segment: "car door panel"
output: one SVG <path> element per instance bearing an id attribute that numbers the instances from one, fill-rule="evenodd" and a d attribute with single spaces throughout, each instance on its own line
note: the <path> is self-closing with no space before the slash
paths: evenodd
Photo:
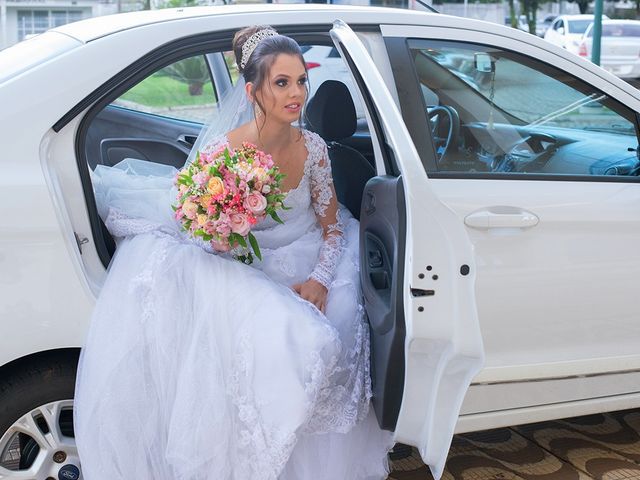
<path id="1" fill-rule="evenodd" d="M 614 143 L 581 149 L 579 139 L 557 135 L 558 156 L 546 165 L 546 174 L 517 179 L 507 174 L 431 173 L 434 192 L 456 212 L 461 222 L 467 219 L 467 230 L 475 247 L 478 264 L 477 300 L 487 358 L 486 366 L 475 378 L 471 391 L 488 393 L 495 386 L 495 411 L 531 406 L 531 402 L 520 402 L 521 395 L 503 395 L 506 390 L 516 391 L 515 383 L 563 379 L 573 379 L 565 387 L 546 390 L 535 397 L 543 404 L 593 400 L 603 393 L 602 384 L 582 378 L 586 375 L 611 375 L 606 382 L 610 396 L 629 394 L 629 383 L 613 380 L 619 372 L 640 371 L 640 358 L 636 346 L 640 344 L 634 286 L 640 273 L 640 255 L 636 247 L 640 239 L 640 189 L 636 178 L 606 178 L 595 181 L 584 176 L 595 173 L 583 168 L 582 159 L 609 155 Z M 475 31 L 430 27 L 399 28 L 385 25 L 381 29 L 391 42 L 406 42 L 406 38 L 423 39 L 426 49 L 429 41 L 451 41 L 485 45 L 518 52 L 562 69 L 567 78 L 574 76 L 589 82 L 596 92 L 605 92 L 621 104 L 640 112 L 640 102 L 626 91 L 628 86 L 614 78 L 602 79 L 603 72 L 562 52 L 548 51 L 537 44 Z M 489 406 L 474 393 L 465 402 L 464 413 L 488 411 Z M 510 224 L 490 225 L 490 217 L 478 218 L 478 212 L 512 216 Z M 576 177 L 550 179 L 549 175 L 567 173 L 569 161 L 573 163 Z M 417 115 L 408 100 L 402 109 L 406 119 Z M 412 129 L 413 138 L 422 137 L 429 128 Z M 527 215 L 528 224 L 514 225 L 517 215 Z M 482 127 L 489 133 L 500 132 L 500 121 L 491 127 Z M 523 129 L 517 136 L 523 138 L 537 130 Z M 583 137 L 595 137 L 597 132 L 585 130 Z M 487 220 L 486 226 L 478 225 L 479 220 Z M 414 88 L 403 83 L 401 88 Z"/>
<path id="2" fill-rule="evenodd" d="M 111 105 L 104 108 L 93 120 L 87 132 L 85 149 L 87 160 L 93 169 L 98 163 L 111 166 L 125 158 L 136 158 L 179 167 L 183 165 L 190 151 L 189 138 L 196 138 L 202 126 L 198 124 L 150 114 Z"/>
<path id="3" fill-rule="evenodd" d="M 364 189 L 360 221 L 360 251 L 361 281 L 366 310 L 371 330 L 371 375 L 373 396 L 372 401 L 380 426 L 388 430 L 394 430 L 401 405 L 404 380 L 404 348 L 405 332 L 402 293 L 404 268 L 403 263 L 406 234 L 403 185 L 400 177 L 380 176 L 370 179 Z"/>

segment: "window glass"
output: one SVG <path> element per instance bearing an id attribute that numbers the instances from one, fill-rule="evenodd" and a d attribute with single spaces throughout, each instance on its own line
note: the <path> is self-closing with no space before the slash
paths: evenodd
<path id="1" fill-rule="evenodd" d="M 214 90 L 209 69 L 204 56 L 200 55 L 181 60 L 154 73 L 140 82 L 117 99 L 111 104 L 133 110 L 176 119 L 203 123 L 211 118 L 217 100 Z"/>
<path id="2" fill-rule="evenodd" d="M 309 84 L 309 99 L 313 96 L 322 83 L 328 80 L 335 80 L 344 83 L 348 88 L 354 103 L 359 126 L 359 130 L 366 129 L 366 124 L 364 108 L 360 101 L 355 85 L 351 77 L 351 74 L 346 64 L 335 47 L 320 45 L 314 45 L 312 46 L 303 46 L 303 55 L 307 64 Z"/>
<path id="3" fill-rule="evenodd" d="M 636 176 L 639 172 L 635 112 L 582 81 L 546 64 L 513 52 L 454 42 L 416 42 L 411 50 L 437 152 L 437 171 L 566 175 L 615 175 Z"/>
<path id="4" fill-rule="evenodd" d="M 83 12 L 80 10 L 54 10 L 38 9 L 36 10 L 18 10 L 17 14 L 18 26 L 18 39 L 23 40 L 31 36 L 42 33 L 51 28 L 57 27 L 66 24 L 83 19 Z"/>
<path id="5" fill-rule="evenodd" d="M 568 23 L 569 33 L 576 34 L 581 34 L 585 32 L 588 26 L 593 22 L 592 18 L 587 20 L 570 20 L 566 23 Z"/>
<path id="6" fill-rule="evenodd" d="M 640 37 L 640 24 L 602 24 L 602 37 Z M 591 28 L 588 33 L 588 37 L 593 37 L 593 28 Z"/>

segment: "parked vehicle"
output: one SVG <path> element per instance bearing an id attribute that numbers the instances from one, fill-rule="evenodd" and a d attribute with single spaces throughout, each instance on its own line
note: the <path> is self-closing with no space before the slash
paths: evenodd
<path id="1" fill-rule="evenodd" d="M 640 275 L 639 92 L 614 75 L 538 37 L 493 23 L 415 11 L 331 5 L 247 5 L 156 10 L 96 18 L 59 27 L 0 52 L 0 180 L 0 310 L 4 327 L 0 347 L 0 478 L 55 478 L 79 465 L 72 425 L 75 368 L 91 312 L 116 246 L 100 218 L 91 182 L 93 169 L 100 164 L 112 165 L 126 157 L 182 166 L 204 120 L 214 112 L 217 96 L 231 85 L 229 53 L 233 33 L 242 26 L 268 23 L 307 46 L 335 47 L 346 63 L 353 87 L 326 117 L 328 121 L 348 114 L 349 97 L 355 92 L 366 116 L 365 131 L 342 130 L 325 137 L 334 152 L 350 152 L 332 164 L 339 197 L 361 221 L 361 279 L 372 339 L 374 405 L 381 427 L 394 431 L 397 441 L 418 446 L 426 463 L 432 464 L 435 449 L 447 448 L 446 419 L 457 418 L 456 433 L 640 406 L 640 337 L 636 285 Z M 458 402 L 442 402 L 444 392 L 472 382 Z"/>
<path id="2" fill-rule="evenodd" d="M 336 79 L 344 83 L 349 89 L 353 98 L 358 98 L 356 88 L 351 78 L 349 70 L 346 64 L 335 47 L 329 46 L 316 45 L 312 46 L 307 45 L 302 47 L 304 58 L 307 63 L 309 84 L 310 88 L 310 97 L 312 97 L 319 86 L 323 84 L 326 80 Z M 364 108 L 360 102 L 356 100 L 355 104 L 357 116 L 360 121 L 365 118 Z"/>
<path id="3" fill-rule="evenodd" d="M 562 47 L 573 53 L 577 54 L 579 45 L 582 39 L 584 33 L 593 20 L 593 15 L 582 14 L 584 15 L 562 15 L 557 18 L 545 32 L 544 39 L 554 44 Z M 602 19 L 608 19 L 607 15 L 603 15 Z"/>
<path id="4" fill-rule="evenodd" d="M 526 16 L 524 15 L 519 15 L 516 19 L 518 29 L 527 32 L 529 32 L 529 27 L 526 20 Z M 505 16 L 505 20 L 504 24 L 507 26 L 511 26 L 511 17 L 509 16 Z"/>
<path id="5" fill-rule="evenodd" d="M 540 37 L 544 37 L 545 33 L 550 27 L 553 22 L 558 16 L 554 14 L 548 14 L 550 15 L 545 15 L 543 19 L 536 22 L 536 35 Z"/>
<path id="6" fill-rule="evenodd" d="M 640 77 L 640 21 L 626 20 L 607 20 L 602 22 L 601 48 L 600 55 L 600 65 L 606 70 L 621 78 L 631 79 Z M 593 43 L 593 23 L 586 30 L 579 48 L 579 55 L 591 60 Z"/>

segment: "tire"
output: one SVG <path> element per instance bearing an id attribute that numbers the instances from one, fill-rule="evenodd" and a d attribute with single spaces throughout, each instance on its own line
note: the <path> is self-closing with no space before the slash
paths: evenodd
<path id="1" fill-rule="evenodd" d="M 77 364 L 77 356 L 72 353 L 49 352 L 39 355 L 36 359 L 15 366 L 0 381 L 0 478 L 13 474 L 21 478 L 52 479 L 64 478 L 74 480 L 80 478 L 79 463 L 73 429 L 73 402 Z M 35 461 L 41 456 L 45 457 L 43 461 Z"/>

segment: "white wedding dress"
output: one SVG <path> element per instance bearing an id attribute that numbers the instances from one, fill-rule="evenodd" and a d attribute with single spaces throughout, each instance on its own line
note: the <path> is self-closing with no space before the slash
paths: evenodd
<path id="1" fill-rule="evenodd" d="M 392 446 L 391 433 L 380 430 L 369 404 L 371 393 L 369 370 L 369 335 L 359 287 L 358 223 L 342 205 L 335 219 L 324 218 L 335 206 L 326 146 L 317 134 L 303 131 L 308 152 L 302 182 L 287 194 L 285 205 L 292 208 L 279 212 L 283 225 L 268 218 L 254 229 L 264 257 L 249 267 L 218 253 L 181 232 L 170 207 L 175 197 L 172 185 L 176 170 L 142 161 L 126 161 L 114 167 L 98 166 L 92 176 L 100 213 L 117 242 L 117 249 L 98 300 L 78 369 L 74 422 L 83 475 L 86 480 L 117 479 L 156 480 L 351 480 L 387 478 L 387 452 Z M 290 286 L 312 276 L 330 287 L 325 315 L 294 293 Z"/>

